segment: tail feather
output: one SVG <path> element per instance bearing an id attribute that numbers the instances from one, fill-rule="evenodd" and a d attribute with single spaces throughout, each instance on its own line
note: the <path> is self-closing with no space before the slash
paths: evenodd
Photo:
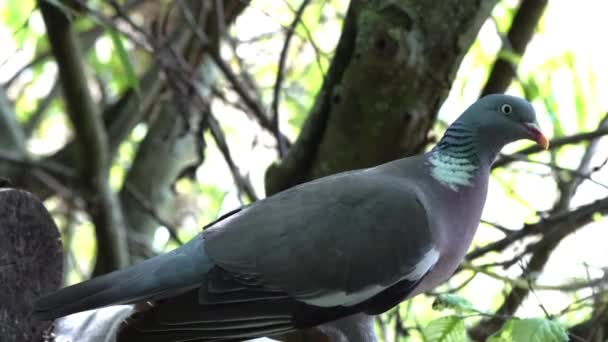
<path id="1" fill-rule="evenodd" d="M 147 310 L 135 313 L 125 321 L 117 337 L 118 342 L 138 341 L 157 342 L 197 341 L 201 342 L 224 341 L 239 341 L 288 332 L 297 329 L 306 328 L 338 319 L 353 313 L 351 308 L 336 307 L 332 308 L 315 307 L 286 296 L 279 296 L 269 299 L 258 291 L 243 290 L 251 296 L 249 301 L 232 301 L 228 297 L 234 295 L 241 299 L 245 293 L 225 292 L 219 295 L 224 301 L 214 300 L 210 302 L 213 294 L 208 293 L 201 296 L 206 286 L 215 279 L 211 271 L 210 279 L 200 287 L 170 298 L 160 300 Z"/>
<path id="2" fill-rule="evenodd" d="M 188 290 L 199 285 L 204 279 L 206 273 L 213 267 L 213 263 L 204 252 L 204 240 L 201 234 L 188 243 L 173 251 L 144 261 L 133 266 L 104 275 L 82 283 L 67 287 L 40 299 L 36 302 L 34 315 L 40 319 L 45 320 L 64 316 L 74 313 L 117 304 L 127 304 L 147 300 L 163 298 Z"/>
<path id="3" fill-rule="evenodd" d="M 126 321 L 118 336 L 117 341 L 139 341 L 156 342 L 179 341 L 198 341 L 202 342 L 242 340 L 290 331 L 296 328 L 292 312 L 301 304 L 292 299 L 254 300 L 247 302 L 207 304 L 202 305 L 199 301 L 200 289 L 193 289 L 178 296 L 159 301 L 157 305 L 147 310 L 135 313 Z"/>
<path id="4" fill-rule="evenodd" d="M 196 328 L 190 329 L 175 329 L 167 331 L 157 331 L 148 333 L 144 333 L 126 329 L 121 332 L 118 341 L 140 341 L 144 340 L 147 342 L 190 342 L 241 341 L 254 338 L 281 334 L 294 330 L 293 326 L 289 324 L 278 324 L 263 327 L 259 327 L 239 329 L 234 329 L 227 331 L 218 331 L 214 332 L 208 331 L 202 331 Z"/>

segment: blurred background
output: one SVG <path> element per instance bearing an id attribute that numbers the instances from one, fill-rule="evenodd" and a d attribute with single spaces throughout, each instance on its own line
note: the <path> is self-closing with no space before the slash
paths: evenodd
<path id="1" fill-rule="evenodd" d="M 483 94 L 503 92 L 527 98 L 536 110 L 542 130 L 553 140 L 549 151 L 543 152 L 525 142 L 508 146 L 496 161 L 481 225 L 468 257 L 454 277 L 434 292 L 411 300 L 377 318 L 377 335 L 384 341 L 423 341 L 424 326 L 445 314 L 431 308 L 436 295 L 451 292 L 470 302 L 476 311 L 463 321 L 472 339 L 485 340 L 511 317 L 545 317 L 571 328 L 571 340 L 602 341 L 608 332 L 608 222 L 608 138 L 608 90 L 606 0 L 525 0 L 439 1 L 253 0 L 175 1 L 115 0 L 6 0 L 0 4 L 0 176 L 42 198 L 61 231 L 65 249 L 65 284 L 71 284 L 177 247 L 222 213 L 302 182 L 344 170 L 366 167 L 430 149 L 446 128 L 465 108 Z"/>

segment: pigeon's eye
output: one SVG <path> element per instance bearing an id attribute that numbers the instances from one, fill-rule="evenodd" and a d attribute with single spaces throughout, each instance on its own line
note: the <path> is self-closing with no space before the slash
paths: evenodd
<path id="1" fill-rule="evenodd" d="M 510 114 L 512 111 L 512 106 L 508 104 L 504 104 L 500 107 L 500 111 L 505 114 Z"/>

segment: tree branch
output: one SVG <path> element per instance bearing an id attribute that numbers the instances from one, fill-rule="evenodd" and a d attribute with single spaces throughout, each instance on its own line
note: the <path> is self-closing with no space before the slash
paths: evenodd
<path id="1" fill-rule="evenodd" d="M 0 148 L 5 149 L 8 151 L 18 151 L 21 153 L 25 153 L 25 137 L 17 121 L 13 107 L 5 93 L 4 89 L 0 87 Z"/>
<path id="2" fill-rule="evenodd" d="M 273 114 L 272 121 L 274 133 L 277 140 L 280 160 L 286 155 L 286 147 L 279 126 L 279 117 L 280 93 L 282 88 L 282 84 L 284 76 L 284 69 L 291 40 L 296 29 L 301 20 L 303 14 L 310 1 L 311 0 L 304 0 L 296 12 L 293 20 L 285 35 L 284 45 L 281 51 L 278 65 L 276 79 L 273 94 L 273 103 L 272 101 Z"/>
<path id="3" fill-rule="evenodd" d="M 593 216 L 596 212 L 602 215 L 608 215 L 608 197 L 566 212 L 556 213 L 534 224 L 527 224 L 519 230 L 516 231 L 497 241 L 471 251 L 464 260 L 471 261 L 480 257 L 490 252 L 501 252 L 517 241 L 521 240 L 525 237 L 542 234 L 546 237 L 554 232 L 560 232 L 560 235 L 565 232 L 570 232 L 593 221 Z"/>
<path id="4" fill-rule="evenodd" d="M 522 0 L 518 9 L 514 17 L 509 31 L 505 39 L 503 39 L 503 45 L 501 50 L 506 50 L 519 56 L 523 56 L 528 43 L 531 39 L 533 35 L 538 22 L 542 16 L 548 0 Z M 490 71 L 490 75 L 481 93 L 481 97 L 493 93 L 502 93 L 506 91 L 511 82 L 516 75 L 516 70 L 517 66 L 510 61 L 500 57 L 498 57 Z"/>
<path id="5" fill-rule="evenodd" d="M 576 280 L 566 283 L 554 285 L 533 283 L 529 279 L 515 278 L 511 278 L 507 276 L 504 276 L 490 270 L 486 267 L 477 266 L 469 263 L 462 264 L 463 269 L 483 274 L 495 279 L 509 284 L 514 287 L 529 290 L 533 289 L 538 290 L 559 291 L 566 292 L 579 290 L 585 288 L 589 288 L 599 286 L 608 282 L 608 274 L 605 275 L 599 278 L 588 280 L 587 279 L 581 280 Z"/>
<path id="6" fill-rule="evenodd" d="M 220 126 L 216 119 L 210 114 L 208 118 L 209 129 L 215 142 L 230 170 L 234 180 L 240 192 L 242 192 L 247 195 L 248 199 L 252 202 L 259 200 L 249 179 L 241 174 L 231 155 L 230 150 Z"/>
<path id="7" fill-rule="evenodd" d="M 492 0 L 472 1 L 397 2 L 388 0 L 374 1 L 352 0 L 348 9 L 335 55 L 325 80 L 298 138 L 284 159 L 268 168 L 266 175 L 266 191 L 269 195 L 306 181 L 343 171 L 373 166 L 387 161 L 421 152 L 427 144 L 427 134 L 433 123 L 440 105 L 446 97 L 461 61 L 496 2 Z"/>
<path id="8" fill-rule="evenodd" d="M 47 33 L 58 68 L 59 76 L 62 86 L 67 113 L 72 123 L 80 157 L 85 161 L 80 164 L 80 181 L 86 188 L 89 196 L 84 196 L 90 209 L 91 217 L 95 227 L 98 246 L 98 253 L 95 274 L 100 274 L 128 265 L 127 247 L 122 213 L 116 197 L 111 190 L 108 183 L 108 175 L 110 164 L 106 133 L 101 118 L 98 114 L 88 89 L 84 68 L 82 64 L 83 58 L 70 21 L 62 11 L 54 5 L 44 0 L 39 0 L 39 6 L 47 29 Z"/>
<path id="9" fill-rule="evenodd" d="M 214 73 L 199 73 L 210 61 L 209 57 L 216 49 L 214 45 L 221 39 L 217 35 L 217 25 L 212 24 L 215 20 L 209 21 L 204 14 L 197 18 L 192 15 L 207 9 L 209 13 L 217 12 L 202 6 L 207 6 L 210 2 L 191 1 L 175 3 L 181 10 L 177 19 L 178 27 L 172 33 L 160 32 L 158 37 L 150 37 L 156 40 L 149 42 L 155 50 L 157 68 L 163 71 L 165 76 L 164 89 L 171 91 L 175 103 L 161 103 L 158 114 L 152 119 L 146 136 L 139 146 L 137 155 L 126 177 L 126 184 L 153 203 L 155 212 L 162 217 L 169 217 L 170 204 L 173 200 L 172 185 L 183 174 L 184 170 L 200 164 L 204 150 L 202 132 L 186 127 L 193 123 L 202 122 L 205 113 L 196 106 L 192 106 L 192 100 L 197 94 L 196 90 L 202 85 L 212 84 L 216 81 Z M 123 187 L 121 197 L 127 220 L 131 228 L 147 239 L 144 244 L 151 244 L 157 220 L 132 199 L 127 190 Z M 239 0 L 223 2 L 223 12 L 226 17 L 219 20 L 230 24 L 247 5 Z M 196 37 L 200 35 L 205 37 L 204 44 Z M 200 74 L 203 79 L 195 78 Z M 203 32 L 209 30 L 216 33 Z"/>
<path id="10" fill-rule="evenodd" d="M 549 149 L 556 149 L 567 145 L 581 143 L 589 141 L 602 136 L 608 135 L 608 127 L 600 127 L 594 131 L 574 134 L 569 136 L 561 137 L 551 140 L 549 147 Z M 519 159 L 508 155 L 501 155 L 492 166 L 492 169 L 503 167 Z M 545 151 L 543 148 L 537 145 L 533 145 L 513 153 L 515 155 L 529 155 Z"/>
<path id="11" fill-rule="evenodd" d="M 545 229 L 539 229 L 543 238 L 525 251 L 533 253 L 523 271 L 526 274 L 536 274 L 542 271 L 552 253 L 562 240 L 591 221 L 596 213 L 604 215 L 608 212 L 608 198 L 593 203 L 572 211 L 568 211 L 571 199 L 582 181 L 580 177 L 574 177 L 566 182 L 558 182 L 561 192 L 558 200 L 551 211 L 552 215 L 552 224 Z M 469 332 L 477 340 L 484 340 L 504 323 L 504 318 L 513 315 L 532 289 L 531 287 L 514 287 L 506 296 L 504 301 L 494 317 L 481 322 Z M 589 163 L 594 153 L 599 137 L 594 137 L 590 142 L 575 172 L 590 177 L 591 168 Z M 606 128 L 608 119 L 604 118 L 600 123 L 598 129 Z"/>
<path id="12" fill-rule="evenodd" d="M 295 143 L 291 147 L 283 160 L 273 163 L 266 171 L 265 180 L 266 194 L 270 195 L 298 184 L 304 181 L 309 169 L 313 163 L 319 143 L 324 133 L 330 111 L 332 98 L 332 89 L 338 86 L 341 81 L 342 76 L 352 56 L 356 34 L 356 9 L 355 2 L 351 2 L 343 24 L 341 36 L 333 60 L 322 87 L 316 97 L 316 101 L 307 118 Z"/>

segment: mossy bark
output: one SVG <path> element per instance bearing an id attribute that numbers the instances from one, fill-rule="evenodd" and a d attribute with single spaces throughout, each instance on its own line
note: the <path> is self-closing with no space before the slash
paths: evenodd
<path id="1" fill-rule="evenodd" d="M 473 43 L 482 24 L 488 17 L 497 0 L 445 0 L 431 1 L 395 0 L 373 1 L 353 0 L 350 4 L 334 59 L 323 86 L 298 138 L 285 158 L 268 168 L 266 175 L 266 193 L 270 195 L 300 183 L 346 170 L 369 167 L 392 160 L 422 152 L 428 142 L 428 133 L 436 119 L 436 113 L 447 96 L 463 57 Z M 287 341 L 320 341 L 326 338 L 312 331 L 288 335 Z"/>
<path id="2" fill-rule="evenodd" d="M 421 152 L 427 144 L 427 134 L 436 118 L 436 113 L 446 97 L 461 61 L 473 42 L 481 26 L 497 0 L 394 1 L 371 1 L 353 0 L 350 5 L 334 60 L 321 90 L 298 139 L 284 160 L 271 166 L 266 173 L 266 193 L 272 194 L 302 182 L 342 171 L 373 166 L 387 161 Z"/>

